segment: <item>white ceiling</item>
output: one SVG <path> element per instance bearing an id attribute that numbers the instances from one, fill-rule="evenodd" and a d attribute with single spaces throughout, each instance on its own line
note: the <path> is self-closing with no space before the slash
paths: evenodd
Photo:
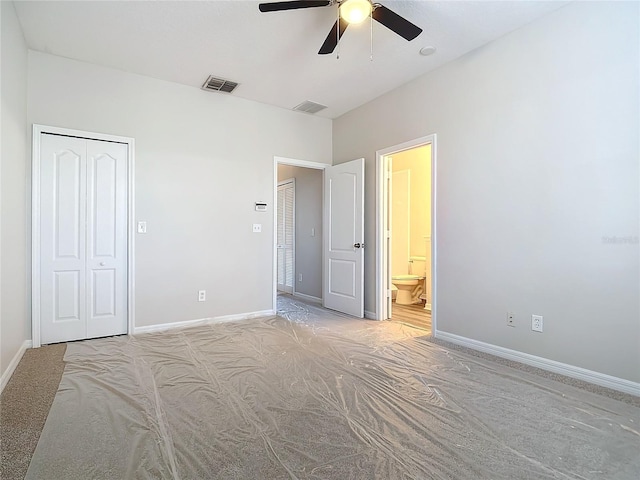
<path id="1" fill-rule="evenodd" d="M 414 1 L 378 0 L 383 4 L 422 28 L 424 32 L 409 43 L 380 24 L 373 22 L 373 61 L 370 60 L 370 36 L 368 23 L 348 28 L 340 43 L 340 59 L 335 55 L 319 56 L 317 52 L 336 19 L 336 6 L 268 13 L 259 13 L 257 1 L 235 0 L 231 1 L 69 1 L 16 1 L 15 6 L 29 49 L 36 50 L 199 88 L 210 74 L 240 83 L 232 95 L 289 109 L 308 99 L 329 107 L 316 115 L 335 118 L 405 83 L 566 4 L 562 1 Z M 436 46 L 436 54 L 427 57 L 419 55 L 420 47 Z"/>

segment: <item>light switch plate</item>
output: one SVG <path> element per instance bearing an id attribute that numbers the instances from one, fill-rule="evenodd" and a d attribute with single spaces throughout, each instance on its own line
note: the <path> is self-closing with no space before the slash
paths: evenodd
<path id="1" fill-rule="evenodd" d="M 146 234 L 147 232 L 147 228 L 146 221 L 139 221 L 137 225 L 137 233 L 142 234 Z"/>

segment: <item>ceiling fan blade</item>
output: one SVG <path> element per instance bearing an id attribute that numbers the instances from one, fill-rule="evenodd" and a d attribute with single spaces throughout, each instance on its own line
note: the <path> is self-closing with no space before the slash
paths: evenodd
<path id="1" fill-rule="evenodd" d="M 373 19 L 377 21 L 405 39 L 409 41 L 417 37 L 423 30 L 404 18 L 387 8 L 379 4 L 372 12 Z"/>
<path id="2" fill-rule="evenodd" d="M 337 20 L 326 38 L 318 53 L 322 55 L 331 54 L 337 46 L 339 38 L 341 38 L 345 31 L 348 25 L 348 23 L 340 17 L 339 21 Z M 337 34 L 338 26 L 338 22 L 340 30 L 338 39 L 338 32 Z"/>
<path id="3" fill-rule="evenodd" d="M 296 0 L 292 1 L 288 1 L 265 3 L 258 4 L 260 12 L 268 12 L 288 10 L 297 9 L 319 7 L 329 6 L 332 2 L 329 0 Z"/>

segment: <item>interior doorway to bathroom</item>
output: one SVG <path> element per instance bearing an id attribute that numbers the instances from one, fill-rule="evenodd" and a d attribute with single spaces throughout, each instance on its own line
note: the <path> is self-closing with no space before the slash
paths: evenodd
<path id="1" fill-rule="evenodd" d="M 434 219 L 435 207 L 434 177 L 435 169 L 435 134 L 382 150 L 377 153 L 378 173 L 377 232 L 378 243 L 377 254 L 377 296 L 378 318 L 402 321 L 435 332 L 435 223 Z"/>

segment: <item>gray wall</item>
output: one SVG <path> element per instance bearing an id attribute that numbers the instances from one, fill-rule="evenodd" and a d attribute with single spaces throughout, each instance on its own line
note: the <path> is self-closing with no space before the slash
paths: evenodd
<path id="1" fill-rule="evenodd" d="M 331 120 L 324 119 L 244 100 L 231 95 L 219 94 L 40 53 L 29 52 L 29 122 L 135 137 L 135 198 L 136 220 L 146 220 L 148 233 L 136 236 L 135 283 L 136 326 L 145 326 L 221 316 L 259 312 L 272 309 L 273 275 L 273 208 L 264 213 L 254 211 L 255 201 L 273 198 L 273 156 L 281 156 L 325 163 L 331 156 Z M 207 290 L 207 302 L 197 302 L 197 292 L 201 289 Z M 252 233 L 252 223 L 262 223 L 262 234 Z"/>
<path id="2" fill-rule="evenodd" d="M 576 2 L 334 120 L 334 165 L 363 155 L 366 159 L 366 243 L 375 245 L 375 151 L 429 134 L 437 133 L 437 330 L 638 382 L 640 381 L 639 168 L 639 3 Z M 374 248 L 366 249 L 366 310 L 375 309 Z M 530 331 L 530 314 L 544 315 L 544 334 Z M 516 328 L 506 327 L 506 311 L 516 312 Z"/>
<path id="3" fill-rule="evenodd" d="M 27 159 L 28 133 L 26 113 L 27 103 L 27 49 L 15 12 L 13 3 L 2 1 L 1 6 L 1 133 L 1 224 L 0 257 L 1 265 L 0 296 L 0 371 L 3 375 L 9 364 L 25 341 L 31 338 L 30 331 L 30 311 L 27 285 L 28 249 L 29 242 L 28 235 L 27 210 L 29 203 L 27 199 Z"/>
<path id="4" fill-rule="evenodd" d="M 296 275 L 294 292 L 300 293 L 322 299 L 322 201 L 323 171 L 316 169 L 305 168 L 288 165 L 278 165 L 278 181 L 295 178 L 295 206 L 296 210 L 295 223 L 296 246 L 295 251 L 295 269 Z M 298 281 L 298 273 L 303 273 L 303 282 Z M 315 228 L 315 236 L 311 236 L 311 228 Z"/>

